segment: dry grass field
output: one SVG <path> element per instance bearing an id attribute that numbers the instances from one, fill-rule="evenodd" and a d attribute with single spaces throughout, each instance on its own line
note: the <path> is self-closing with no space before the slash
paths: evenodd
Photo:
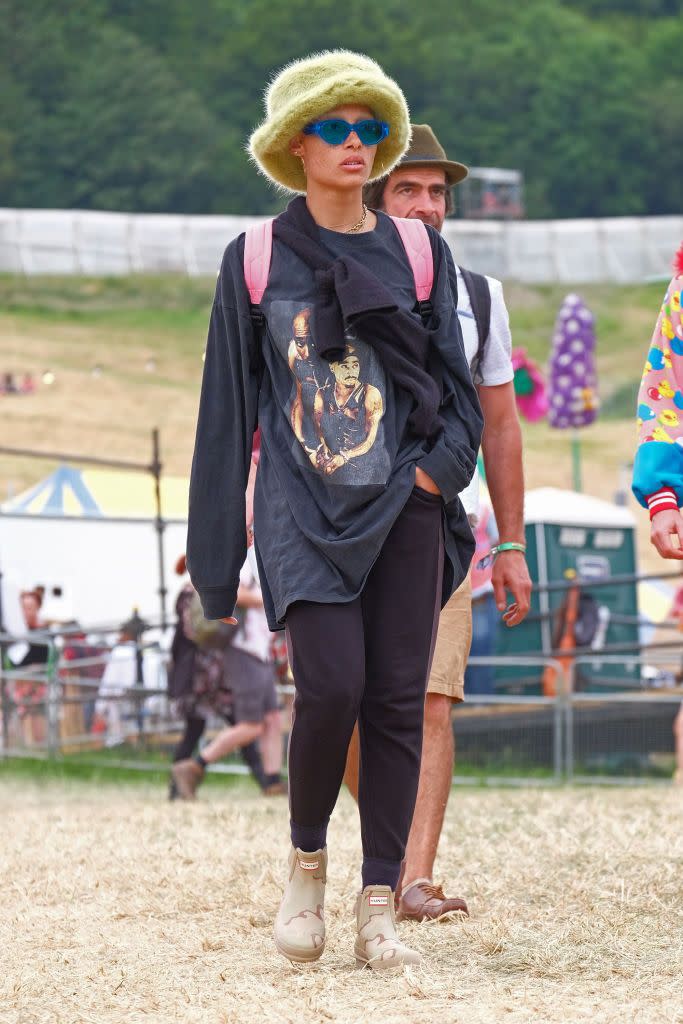
<path id="1" fill-rule="evenodd" d="M 6 775 L 0 779 L 3 840 L 0 846 L 0 1020 L 5 1024 L 263 1024 L 490 1024 L 496 1022 L 680 1024 L 683 1020 L 683 792 L 669 789 L 466 790 L 452 794 L 437 874 L 470 900 L 469 922 L 403 926 L 409 941 L 423 953 L 424 965 L 385 977 L 355 970 L 352 954 L 352 903 L 358 880 L 359 847 L 354 806 L 345 795 L 333 819 L 329 836 L 328 950 L 317 966 L 295 968 L 275 954 L 269 933 L 283 877 L 287 824 L 285 802 L 266 801 L 247 786 L 210 788 L 195 805 L 166 804 L 161 787 L 133 785 L 95 787 L 81 782 L 33 782 Z"/>

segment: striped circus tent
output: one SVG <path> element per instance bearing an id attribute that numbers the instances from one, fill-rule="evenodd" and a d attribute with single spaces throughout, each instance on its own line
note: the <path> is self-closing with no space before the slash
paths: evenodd
<path id="1" fill-rule="evenodd" d="M 156 516 L 155 483 L 151 474 L 92 468 L 82 470 L 65 464 L 60 466 L 37 484 L 2 504 L 0 511 L 5 516 L 61 517 L 88 519 L 151 519 Z M 162 514 L 166 520 L 182 521 L 187 519 L 189 479 L 169 476 L 161 479 Z"/>

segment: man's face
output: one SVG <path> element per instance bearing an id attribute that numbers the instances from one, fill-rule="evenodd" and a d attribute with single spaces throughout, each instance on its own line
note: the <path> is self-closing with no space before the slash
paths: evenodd
<path id="1" fill-rule="evenodd" d="M 406 165 L 392 172 L 385 187 L 383 199 L 385 212 L 392 216 L 411 219 L 419 219 L 441 232 L 446 213 L 446 198 L 448 186 L 445 171 L 435 168 Z"/>
<path id="2" fill-rule="evenodd" d="M 348 355 L 343 361 L 329 363 L 332 369 L 336 380 L 342 386 L 351 388 L 356 386 L 359 380 L 360 366 L 358 358 L 354 355 Z"/>

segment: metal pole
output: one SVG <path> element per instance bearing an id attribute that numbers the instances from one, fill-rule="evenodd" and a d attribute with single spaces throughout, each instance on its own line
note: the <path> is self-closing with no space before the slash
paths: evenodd
<path id="1" fill-rule="evenodd" d="M 574 773 L 574 721 L 573 710 L 574 688 L 575 664 L 573 660 L 566 674 L 565 721 L 565 777 L 567 782 L 572 782 Z"/>
<path id="2" fill-rule="evenodd" d="M 136 680 L 136 689 L 140 690 L 144 688 L 143 652 L 141 643 L 145 626 L 136 606 L 134 609 L 131 620 L 135 646 Z M 136 711 L 136 721 L 138 732 L 138 741 L 143 738 L 144 730 L 144 723 L 143 712 L 144 700 L 137 693 L 134 699 Z"/>
<path id="3" fill-rule="evenodd" d="M 8 756 L 9 740 L 9 723 L 10 703 L 8 691 L 8 681 L 5 676 L 5 665 L 4 648 L 0 645 L 0 695 L 2 719 L 2 752 L 4 757 Z"/>
<path id="4" fill-rule="evenodd" d="M 49 461 L 70 462 L 110 468 L 117 468 L 138 471 L 149 470 L 147 465 L 129 460 L 112 459 L 59 452 L 43 451 L 28 449 L 0 446 L 0 454 L 12 455 L 44 459 Z"/>
<path id="5" fill-rule="evenodd" d="M 58 749 L 58 726 L 59 722 L 58 705 L 59 696 L 58 689 L 58 673 L 57 669 L 58 657 L 55 645 L 52 641 L 49 647 L 48 658 L 46 667 L 47 675 L 47 736 L 48 756 L 54 759 Z"/>
<path id="6" fill-rule="evenodd" d="M 158 551 L 159 590 L 161 619 L 161 627 L 163 631 L 167 627 L 166 602 L 167 589 L 165 583 L 164 552 L 163 538 L 165 527 L 165 523 L 162 516 L 161 489 L 160 489 L 162 465 L 160 459 L 159 429 L 154 428 L 152 432 L 153 448 L 153 459 L 150 469 L 154 477 L 155 484 L 156 516 L 155 528 L 157 533 Z"/>
<path id="7" fill-rule="evenodd" d="M 575 492 L 582 492 L 581 465 L 581 445 L 579 433 L 575 430 L 572 435 L 571 447 L 572 453 L 573 488 Z"/>
<path id="8" fill-rule="evenodd" d="M 563 734 L 564 728 L 564 717 L 563 713 L 564 703 L 565 675 L 562 671 L 558 676 L 560 683 L 554 698 L 553 715 L 553 764 L 555 781 L 560 782 L 563 776 L 564 766 Z"/>

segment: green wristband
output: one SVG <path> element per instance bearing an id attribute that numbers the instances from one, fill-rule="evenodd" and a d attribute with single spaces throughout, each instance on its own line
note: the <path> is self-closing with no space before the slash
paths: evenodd
<path id="1" fill-rule="evenodd" d="M 491 553 L 495 556 L 506 551 L 519 551 L 526 554 L 526 545 L 521 543 L 513 542 L 505 542 L 495 546 L 491 549 Z"/>

